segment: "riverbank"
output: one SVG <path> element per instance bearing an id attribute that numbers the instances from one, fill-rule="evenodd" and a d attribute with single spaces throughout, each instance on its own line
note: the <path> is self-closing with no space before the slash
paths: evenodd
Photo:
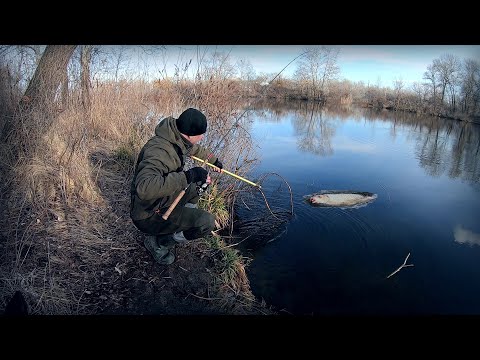
<path id="1" fill-rule="evenodd" d="M 109 252 L 111 269 L 108 275 L 104 272 L 107 281 L 98 282 L 98 290 L 90 294 L 92 301 L 102 300 L 98 313 L 103 314 L 136 315 L 193 315 L 197 314 L 214 315 L 258 315 L 275 314 L 272 308 L 257 300 L 251 292 L 245 268 L 248 264 L 248 259 L 241 257 L 240 253 L 227 245 L 221 236 L 212 236 L 175 246 L 176 261 L 170 265 L 158 265 L 143 246 L 144 234 L 137 230 L 129 218 L 129 197 L 118 203 L 118 194 L 125 193 L 124 184 L 130 182 L 131 178 L 122 173 L 122 167 L 116 162 L 108 159 L 108 154 L 97 155 L 96 162 L 102 164 L 99 173 L 98 183 L 101 191 L 110 203 L 117 199 L 115 214 L 120 220 L 113 224 L 120 235 L 117 239 L 115 248 Z"/>
<path id="2" fill-rule="evenodd" d="M 461 112 L 447 113 L 449 112 L 423 112 L 419 110 L 414 110 L 406 108 L 395 108 L 391 103 L 390 105 L 384 104 L 379 104 L 382 106 L 378 106 L 371 103 L 359 102 L 355 105 L 367 108 L 371 108 L 380 110 L 383 109 L 391 111 L 398 111 L 410 113 L 414 113 L 420 115 L 424 115 L 436 117 L 444 119 L 460 121 L 471 123 L 480 124 L 480 117 L 466 114 Z"/>
<path id="3" fill-rule="evenodd" d="M 15 234 L 5 228 L 2 233 L 2 269 L 3 275 L 1 303 L 2 312 L 15 290 L 21 290 L 27 302 L 30 314 L 43 315 L 193 315 L 197 314 L 214 315 L 254 315 L 275 314 L 274 310 L 253 297 L 245 271 L 248 261 L 230 246 L 219 236 L 196 240 L 190 243 L 175 246 L 176 261 L 167 267 L 157 264 L 143 246 L 144 235 L 134 227 L 129 216 L 129 186 L 132 175 L 114 151 L 106 149 L 98 149 L 91 154 L 91 165 L 95 170 L 95 184 L 102 199 L 93 203 L 73 202 L 73 206 L 50 207 L 48 216 L 43 218 L 26 208 L 19 226 L 23 229 L 29 229 L 29 234 L 20 238 L 27 241 L 13 242 Z M 3 210 L 4 218 L 12 215 Z"/>

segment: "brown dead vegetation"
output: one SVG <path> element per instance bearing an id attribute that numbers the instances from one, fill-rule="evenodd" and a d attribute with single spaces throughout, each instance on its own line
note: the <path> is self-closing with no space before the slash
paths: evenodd
<path id="1" fill-rule="evenodd" d="M 235 90 L 227 85 L 212 84 L 201 89 L 202 96 L 179 96 L 176 86 L 169 92 L 163 92 L 145 82 L 120 82 L 91 88 L 91 111 L 86 117 L 79 92 L 71 91 L 68 106 L 60 112 L 30 108 L 28 114 L 17 110 L 12 115 L 15 121 L 7 139 L 2 144 L 2 194 L 1 270 L 1 288 L 0 307 L 4 307 L 10 295 L 20 289 L 24 294 L 32 314 L 262 314 L 274 312 L 251 295 L 242 259 L 238 254 L 227 269 L 234 272 L 226 277 L 224 251 L 211 247 L 208 239 L 177 247 L 177 261 L 168 268 L 155 264 L 142 245 L 144 236 L 134 226 L 129 217 L 129 188 L 137 155 L 143 144 L 152 136 L 159 119 L 169 115 L 176 116 L 188 106 L 201 108 L 211 120 L 209 126 L 208 146 L 212 146 L 233 122 L 241 103 L 233 101 Z M 239 137 L 244 140 L 234 142 L 226 141 L 218 150 L 226 168 L 235 167 L 240 175 L 249 169 L 241 164 L 250 154 L 248 136 Z M 215 179 L 218 195 L 226 198 L 232 189 L 222 177 Z M 14 111 L 12 107 L 4 110 L 3 114 Z"/>

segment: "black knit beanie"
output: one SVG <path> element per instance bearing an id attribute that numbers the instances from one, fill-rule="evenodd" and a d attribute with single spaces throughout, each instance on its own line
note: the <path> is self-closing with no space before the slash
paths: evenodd
<path id="1" fill-rule="evenodd" d="M 199 135 L 205 133 L 207 128 L 207 120 L 204 114 L 198 110 L 191 108 L 189 108 L 183 112 L 176 121 L 177 129 L 183 134 L 191 136 Z"/>

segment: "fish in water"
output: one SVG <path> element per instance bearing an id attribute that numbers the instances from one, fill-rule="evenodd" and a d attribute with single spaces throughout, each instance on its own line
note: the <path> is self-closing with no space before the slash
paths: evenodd
<path id="1" fill-rule="evenodd" d="M 372 193 L 368 192 L 363 192 L 347 190 L 323 190 L 315 194 L 307 195 L 304 197 L 312 206 L 323 207 L 341 207 L 343 208 L 364 206 L 373 201 L 377 198 L 377 194 Z"/>

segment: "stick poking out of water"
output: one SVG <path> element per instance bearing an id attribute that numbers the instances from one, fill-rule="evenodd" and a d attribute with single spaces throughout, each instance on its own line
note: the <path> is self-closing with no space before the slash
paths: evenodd
<path id="1" fill-rule="evenodd" d="M 389 278 L 402 269 L 402 268 L 406 267 L 415 266 L 412 264 L 406 264 L 407 261 L 409 256 L 410 256 L 410 253 L 408 253 L 407 257 L 405 259 L 403 264 L 396 270 L 388 276 L 387 275 L 387 279 Z"/>

